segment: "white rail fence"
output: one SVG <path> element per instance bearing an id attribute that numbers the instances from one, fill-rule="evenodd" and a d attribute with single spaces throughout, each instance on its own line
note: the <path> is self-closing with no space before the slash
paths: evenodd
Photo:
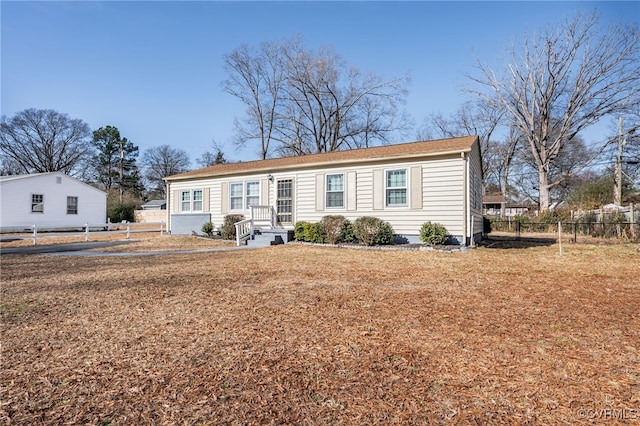
<path id="1" fill-rule="evenodd" d="M 32 238 L 34 246 L 38 244 L 38 240 L 42 238 L 63 237 L 77 237 L 82 238 L 86 241 L 90 241 L 90 234 L 99 235 L 126 234 L 126 238 L 130 239 L 132 233 L 138 233 L 159 232 L 162 236 L 167 230 L 165 222 L 147 222 L 141 223 L 131 222 L 113 223 L 110 222 L 101 224 L 88 223 L 78 226 L 69 226 L 61 227 L 32 225 L 29 232 L 29 236 L 24 235 L 27 228 L 23 226 L 17 227 L 2 227 L 1 234 L 11 234 L 17 238 L 22 239 Z"/>

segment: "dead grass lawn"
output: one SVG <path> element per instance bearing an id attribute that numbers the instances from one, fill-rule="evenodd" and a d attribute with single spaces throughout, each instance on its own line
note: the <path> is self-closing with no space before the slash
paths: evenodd
<path id="1" fill-rule="evenodd" d="M 607 408 L 627 417 L 640 415 L 640 249 L 638 245 L 574 245 L 565 245 L 565 256 L 559 258 L 556 245 L 513 249 L 481 248 L 464 253 L 374 251 L 293 245 L 230 252 L 136 257 L 85 257 L 38 255 L 4 255 L 1 260 L 2 363 L 0 416 L 6 424 L 570 424 L 601 422 Z M 156 237 L 140 243 L 154 250 L 166 244 L 187 247 L 186 240 Z M 613 418 L 607 424 L 624 423 Z"/>

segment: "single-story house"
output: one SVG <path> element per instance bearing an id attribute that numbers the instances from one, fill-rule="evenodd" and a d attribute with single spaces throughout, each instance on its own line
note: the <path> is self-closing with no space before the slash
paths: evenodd
<path id="1" fill-rule="evenodd" d="M 483 231 L 482 208 L 482 172 L 478 136 L 408 143 L 344 151 L 216 165 L 167 177 L 167 219 L 169 231 L 173 234 L 186 234 L 199 233 L 203 224 L 211 221 L 217 228 L 228 214 L 241 214 L 250 220 L 251 206 L 263 206 L 273 211 L 274 225 L 291 230 L 298 221 L 318 222 L 326 215 L 341 215 L 352 221 L 361 216 L 374 216 L 389 222 L 398 236 L 408 242 L 419 242 L 419 232 L 423 223 L 429 221 L 441 223 L 460 244 L 470 244 L 472 239 L 479 240 Z"/>
<path id="2" fill-rule="evenodd" d="M 494 216 L 500 216 L 503 207 L 506 206 L 506 201 L 505 197 L 501 194 L 488 194 L 483 197 L 483 211 L 485 215 Z"/>
<path id="3" fill-rule="evenodd" d="M 141 205 L 142 210 L 166 210 L 166 200 L 151 200 L 146 203 Z"/>
<path id="4" fill-rule="evenodd" d="M 28 229 L 35 225 L 39 228 L 82 228 L 84 224 L 104 226 L 106 219 L 106 204 L 107 194 L 102 191 L 61 172 L 37 173 L 39 174 L 0 176 L 0 227 L 3 231 L 17 228 Z"/>

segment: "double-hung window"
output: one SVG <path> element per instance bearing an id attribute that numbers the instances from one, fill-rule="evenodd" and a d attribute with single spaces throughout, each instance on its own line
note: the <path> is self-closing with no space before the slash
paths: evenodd
<path id="1" fill-rule="evenodd" d="M 344 208 L 344 174 L 332 174 L 326 176 L 326 208 Z"/>
<path id="2" fill-rule="evenodd" d="M 407 206 L 407 169 L 398 169 L 396 170 L 386 170 L 386 206 Z"/>
<path id="3" fill-rule="evenodd" d="M 246 182 L 246 209 L 253 205 L 259 205 L 259 199 L 260 183 L 257 181 Z"/>
<path id="4" fill-rule="evenodd" d="M 259 205 L 260 199 L 260 181 L 249 181 L 247 182 L 242 182 L 230 183 L 229 187 L 230 201 L 229 205 L 231 210 L 248 210 L 251 205 Z"/>
<path id="5" fill-rule="evenodd" d="M 244 205 L 243 194 L 243 183 L 230 183 L 230 210 L 242 210 Z"/>
<path id="6" fill-rule="evenodd" d="M 76 215 L 78 214 L 78 197 L 72 196 L 68 196 L 67 199 L 67 214 L 71 214 Z"/>
<path id="7" fill-rule="evenodd" d="M 198 189 L 196 190 L 185 190 L 181 191 L 180 196 L 180 210 L 183 212 L 199 212 L 203 211 L 203 189 Z"/>
<path id="8" fill-rule="evenodd" d="M 186 212 L 190 211 L 191 209 L 191 191 L 182 191 L 181 194 L 181 211 Z"/>
<path id="9" fill-rule="evenodd" d="M 32 194 L 32 200 L 31 211 L 34 213 L 43 213 L 44 211 L 44 195 L 42 194 Z"/>

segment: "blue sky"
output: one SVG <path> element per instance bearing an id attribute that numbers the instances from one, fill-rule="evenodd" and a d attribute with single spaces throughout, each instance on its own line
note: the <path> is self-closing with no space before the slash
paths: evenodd
<path id="1" fill-rule="evenodd" d="M 472 71 L 476 56 L 486 63 L 498 65 L 509 44 L 547 24 L 557 22 L 579 10 L 601 12 L 603 24 L 624 21 L 640 22 L 640 2 L 461 2 L 218 2 L 210 1 L 176 2 L 155 1 L 117 2 L 1 1 L 1 113 L 9 116 L 28 108 L 53 109 L 83 120 L 94 130 L 107 125 L 117 126 L 121 134 L 143 149 L 165 144 L 184 149 L 193 161 L 211 147 L 212 138 L 221 145 L 228 159 L 245 161 L 258 158 L 257 150 L 250 147 L 238 151 L 232 143 L 234 116 L 242 117 L 244 109 L 239 101 L 222 91 L 220 83 L 226 78 L 221 57 L 244 43 L 252 45 L 302 35 L 308 48 L 330 45 L 350 64 L 385 77 L 398 77 L 408 73 L 412 78 L 406 108 L 418 126 L 428 114 L 438 112 L 451 113 L 468 98 L 460 89 L 467 81 L 463 75 Z M 588 137 L 601 137 L 595 130 Z"/>

